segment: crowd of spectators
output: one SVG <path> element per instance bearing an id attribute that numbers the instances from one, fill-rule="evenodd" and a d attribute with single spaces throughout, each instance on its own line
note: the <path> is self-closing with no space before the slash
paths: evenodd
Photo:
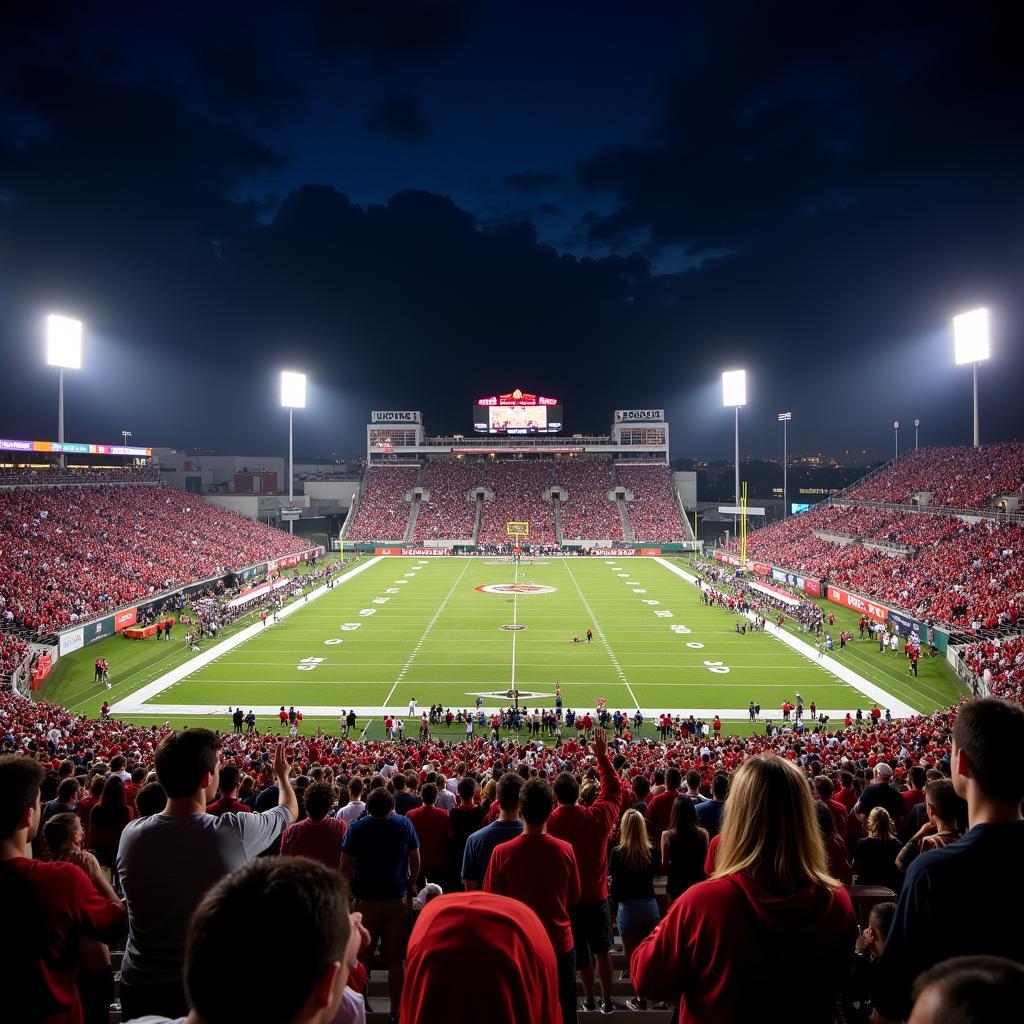
<path id="1" fill-rule="evenodd" d="M 404 540 L 407 532 L 411 506 L 405 495 L 416 486 L 419 470 L 419 466 L 397 465 L 393 466 L 375 466 L 367 469 L 362 479 L 356 516 L 348 531 L 347 540 L 359 542 Z"/>
<path id="2" fill-rule="evenodd" d="M 476 500 L 470 498 L 471 491 L 482 482 L 482 462 L 477 459 L 432 459 L 427 462 L 422 484 L 430 499 L 422 501 L 418 511 L 414 539 L 417 543 L 439 538 L 467 541 L 472 537 L 476 519 Z"/>
<path id="3" fill-rule="evenodd" d="M 844 493 L 850 499 L 901 504 L 909 502 L 914 495 L 921 492 L 931 492 L 930 504 L 950 508 L 991 508 L 994 497 L 1021 492 L 1024 483 L 1024 442 L 1004 442 L 971 447 L 956 447 L 924 449 L 905 454 L 896 462 Z"/>
<path id="4" fill-rule="evenodd" d="M 223 509 L 199 497 L 171 487 L 125 486 L 109 487 L 14 489 L 0 492 L 0 612 L 4 624 L 46 633 L 89 619 L 161 592 L 303 549 L 306 541 Z"/>
<path id="5" fill-rule="evenodd" d="M 1020 525 L 986 520 L 968 522 L 958 517 L 827 505 L 753 532 L 747 540 L 747 557 L 800 572 L 836 586 L 848 588 L 922 617 L 965 627 L 990 627 L 1016 623 L 1024 596 L 1024 530 Z M 864 545 L 872 541 L 904 546 L 908 549 L 895 553 Z M 841 534 L 855 539 L 847 543 L 831 539 L 829 534 Z"/>
<path id="6" fill-rule="evenodd" d="M 23 641 L 13 636 L 0 634 L 0 684 L 6 683 L 13 671 L 24 661 L 29 649 Z"/>
<path id="7" fill-rule="evenodd" d="M 565 488 L 566 498 L 560 502 L 562 541 L 573 541 L 606 539 L 617 542 L 622 540 L 622 524 L 617 501 L 608 498 L 615 485 L 611 460 L 606 458 L 560 460 L 556 470 L 558 482 Z"/>
<path id="8" fill-rule="evenodd" d="M 673 475 L 670 467 L 659 465 L 648 466 L 619 464 L 616 469 L 619 484 L 632 492 L 633 500 L 627 503 L 627 511 L 636 541 L 642 543 L 660 543 L 680 541 L 689 535 L 682 522 L 679 508 L 676 500 Z"/>
<path id="9" fill-rule="evenodd" d="M 481 482 L 495 497 L 484 504 L 478 544 L 500 545 L 508 541 L 507 524 L 511 522 L 529 522 L 529 540 L 532 545 L 555 544 L 554 501 L 545 501 L 542 496 L 545 489 L 554 484 L 554 464 L 551 460 L 531 461 L 506 461 L 494 460 L 484 464 L 484 478 Z"/>
<path id="10" fill-rule="evenodd" d="M 31 486 L 124 484 L 159 481 L 159 471 L 156 465 L 107 467 L 63 466 L 56 463 L 44 468 L 37 466 L 30 467 L 18 466 L 0 467 L 0 485 Z"/>
<path id="11" fill-rule="evenodd" d="M 983 682 L 988 691 L 1024 703 L 1024 636 L 1014 636 L 1001 639 L 976 643 L 962 650 L 961 656 L 978 681 Z"/>
<path id="12" fill-rule="evenodd" d="M 25 981 L 44 975 L 33 996 L 51 1001 L 54 1021 L 88 1021 L 86 990 L 76 978 L 78 939 L 114 941 L 129 922 L 120 993 L 125 1020 L 145 1012 L 172 1018 L 205 1004 L 203 1021 L 231 1020 L 222 972 L 239 919 L 225 920 L 207 952 L 216 962 L 197 964 L 197 924 L 219 899 L 254 921 L 267 920 L 261 901 L 283 891 L 272 880 L 292 871 L 289 887 L 349 881 L 356 915 L 347 917 L 342 896 L 324 903 L 359 935 L 345 963 L 374 967 L 378 941 L 388 970 L 392 1009 L 415 1021 L 418 1005 L 436 1007 L 439 965 L 472 961 L 471 937 L 511 916 L 526 920 L 538 964 L 531 992 L 522 991 L 522 966 L 495 963 L 487 994 L 524 1003 L 510 1020 L 575 1021 L 577 973 L 586 1006 L 613 1010 L 611 898 L 624 944 L 628 935 L 635 1010 L 657 1000 L 679 1005 L 679 1021 L 748 1019 L 764 995 L 743 977 L 778 976 L 796 962 L 804 968 L 801 995 L 809 1019 L 827 1020 L 836 1002 L 850 1003 L 846 1019 L 867 1020 L 872 1004 L 890 1020 L 904 1019 L 912 1008 L 914 978 L 948 957 L 980 953 L 1024 960 L 1019 921 L 1024 895 L 1002 872 L 1024 852 L 1024 777 L 1016 754 L 1024 740 L 1024 712 L 1016 701 L 978 700 L 916 719 L 766 736 L 606 740 L 602 732 L 550 748 L 514 742 L 355 742 L 317 734 L 286 744 L 259 732 L 227 735 L 90 721 L 58 707 L 0 695 L 0 854 L 9 914 L 40 914 L 50 932 L 16 916 Z M 892 888 L 896 907 L 873 913 L 859 938 L 848 883 Z M 88 848 L 114 868 L 115 891 L 101 888 Z M 411 897 L 422 888 L 417 904 L 431 907 L 409 937 Z M 986 928 L 964 927 L 965 906 L 985 908 Z M 259 868 L 248 862 L 277 849 L 321 864 L 263 857 Z M 439 941 L 437 965 L 420 931 L 429 922 Z M 668 899 L 656 899 L 653 880 L 660 873 L 670 878 Z M 458 997 L 453 1020 L 471 1020 L 470 1005 Z M 352 992 L 366 992 L 366 972 L 356 967 Z M 306 941 L 301 927 L 286 936 L 286 946 Z"/>

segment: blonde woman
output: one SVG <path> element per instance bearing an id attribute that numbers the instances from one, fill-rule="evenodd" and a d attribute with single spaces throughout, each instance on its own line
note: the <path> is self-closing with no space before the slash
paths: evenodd
<path id="1" fill-rule="evenodd" d="M 867 822 L 867 837 L 858 840 L 854 850 L 853 863 L 853 872 L 856 883 L 863 885 L 885 886 L 898 893 L 902 884 L 902 875 L 896 865 L 896 859 L 902 847 L 896 836 L 896 826 L 888 811 L 882 807 L 875 807 L 869 814 Z"/>
<path id="2" fill-rule="evenodd" d="M 609 853 L 608 864 L 611 897 L 617 901 L 617 924 L 627 958 L 654 929 L 659 921 L 660 913 L 654 890 L 654 877 L 660 873 L 660 858 L 658 849 L 651 844 L 643 816 L 633 807 L 625 812 L 620 824 L 620 841 Z M 638 998 L 629 1002 L 632 1009 L 646 1009 L 646 1001 Z"/>
<path id="3" fill-rule="evenodd" d="M 835 1000 L 848 974 L 851 951 L 857 932 L 849 895 L 830 874 L 809 788 L 801 771 L 789 762 L 774 755 L 759 755 L 745 760 L 735 773 L 724 812 L 715 872 L 709 880 L 692 885 L 673 903 L 660 926 L 633 952 L 630 977 L 642 998 L 679 1003 L 679 1024 L 760 1019 L 764 1014 L 765 985 L 792 976 L 798 964 L 801 978 L 801 1018 L 808 1021 L 831 1021 Z"/>

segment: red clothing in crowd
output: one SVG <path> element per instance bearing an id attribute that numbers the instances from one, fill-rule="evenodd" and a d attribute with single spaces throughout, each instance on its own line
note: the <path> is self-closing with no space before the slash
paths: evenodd
<path id="1" fill-rule="evenodd" d="M 704 868 L 705 874 L 709 876 L 714 873 L 717 855 L 717 851 L 721 840 L 721 834 L 719 833 L 710 839 L 705 859 Z"/>
<path id="2" fill-rule="evenodd" d="M 679 790 L 665 790 L 648 800 L 647 818 L 649 823 L 650 831 L 655 841 L 660 843 L 661 833 L 669 828 L 672 807 L 676 798 L 681 795 Z"/>
<path id="3" fill-rule="evenodd" d="M 697 883 L 674 901 L 658 928 L 636 949 L 631 960 L 630 974 L 639 996 L 653 1000 L 680 1001 L 679 1024 L 763 1019 L 765 1011 L 764 979 L 789 977 L 799 964 L 801 1017 L 808 1020 L 831 1021 L 835 998 L 848 975 L 850 954 L 857 932 L 850 898 L 842 887 L 834 892 L 810 885 L 792 894 L 778 894 L 760 886 L 743 874 Z"/>
<path id="4" fill-rule="evenodd" d="M 304 856 L 315 860 L 332 869 L 337 869 L 340 864 L 342 842 L 348 825 L 330 815 L 320 819 L 305 818 L 286 827 L 282 835 L 280 851 L 282 856 Z"/>
<path id="5" fill-rule="evenodd" d="M 557 955 L 568 953 L 574 946 L 568 909 L 580 901 L 580 877 L 573 849 L 567 842 L 546 834 L 530 835 L 525 833 L 496 847 L 492 854 L 483 885 L 484 891 L 507 896 L 524 903 L 536 913 L 546 930 Z"/>
<path id="6" fill-rule="evenodd" d="M 421 871 L 438 871 L 444 869 L 448 864 L 449 814 L 431 805 L 424 804 L 408 811 L 406 816 L 413 825 L 420 842 Z"/>
<path id="7" fill-rule="evenodd" d="M 419 916 L 409 940 L 405 981 L 402 990 L 400 1019 L 411 1022 L 487 1020 L 520 1024 L 560 1024 L 562 1019 L 558 1001 L 556 962 L 552 946 L 537 915 L 514 900 L 490 893 L 474 892 L 444 896 L 428 903 Z M 483 1004 L 479 986 L 465 983 L 466 949 L 473 949 L 473 971 L 486 982 Z"/>
<path id="8" fill-rule="evenodd" d="M 593 903 L 608 897 L 608 881 L 607 860 L 608 838 L 618 821 L 620 810 L 621 782 L 608 757 L 604 755 L 598 757 L 598 769 L 601 781 L 600 794 L 590 807 L 579 804 L 557 806 L 548 820 L 548 834 L 570 843 L 576 857 L 581 887 L 580 902 Z"/>
<path id="9" fill-rule="evenodd" d="M 218 817 L 225 813 L 252 813 L 252 808 L 235 798 L 231 797 L 226 798 L 222 798 L 207 806 L 207 813 L 212 815 Z"/>
<path id="10" fill-rule="evenodd" d="M 912 788 L 905 791 L 901 794 L 904 804 L 904 814 L 907 815 L 914 806 L 925 801 L 926 797 L 925 791 L 921 789 Z"/>
<path id="11" fill-rule="evenodd" d="M 6 1012 L 12 1013 L 11 1019 L 30 1019 L 41 1024 L 82 1024 L 83 1014 L 77 984 L 80 938 L 95 938 L 111 941 L 120 935 L 126 918 L 123 908 L 102 898 L 81 868 L 68 862 L 44 862 L 18 857 L 0 862 L 0 888 L 4 893 L 5 911 L 13 915 L 20 902 L 24 911 L 35 915 L 37 927 L 33 928 L 27 918 L 20 920 L 19 933 L 21 937 L 18 950 L 8 957 L 6 967 L 18 972 L 18 994 L 5 993 Z M 11 1007 L 12 997 L 16 1005 L 24 1000 L 31 1000 L 32 1005 L 24 1007 L 27 1017 Z M 28 891 L 28 906 L 18 897 L 22 884 Z"/>
<path id="12" fill-rule="evenodd" d="M 851 787 L 848 788 L 841 786 L 833 792 L 833 799 L 843 805 L 848 814 L 856 804 L 859 798 L 856 790 Z"/>

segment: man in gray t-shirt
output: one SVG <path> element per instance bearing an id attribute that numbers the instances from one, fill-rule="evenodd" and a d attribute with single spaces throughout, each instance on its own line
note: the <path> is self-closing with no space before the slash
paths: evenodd
<path id="1" fill-rule="evenodd" d="M 122 834 L 116 860 L 128 912 L 129 934 L 122 965 L 121 990 L 122 1017 L 126 1020 L 150 1014 L 174 1017 L 188 1013 L 182 978 L 187 930 L 193 912 L 212 885 L 268 848 L 298 815 L 297 799 L 288 777 L 290 766 L 283 742 L 275 749 L 274 772 L 279 791 L 279 805 L 263 813 L 211 815 L 205 809 L 214 798 L 219 784 L 220 740 L 215 733 L 204 729 L 190 729 L 168 736 L 154 755 L 157 776 L 168 797 L 162 813 L 130 822 Z"/>

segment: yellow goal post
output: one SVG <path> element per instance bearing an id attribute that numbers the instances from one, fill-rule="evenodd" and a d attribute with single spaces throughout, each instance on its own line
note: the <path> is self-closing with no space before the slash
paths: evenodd
<path id="1" fill-rule="evenodd" d="M 507 535 L 520 540 L 529 536 L 529 522 L 509 522 L 506 529 Z"/>

